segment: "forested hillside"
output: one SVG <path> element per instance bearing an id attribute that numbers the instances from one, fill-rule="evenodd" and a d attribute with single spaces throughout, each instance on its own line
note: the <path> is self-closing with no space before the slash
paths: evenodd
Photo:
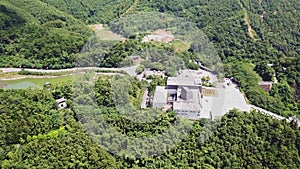
<path id="1" fill-rule="evenodd" d="M 62 11 L 66 12 L 83 21 L 87 24 L 106 23 L 107 23 L 114 19 L 119 17 L 127 11 L 134 2 L 134 0 L 113 0 L 115 1 L 107 0 L 54 0 L 41 0 L 41 1 L 54 6 L 58 9 Z"/>
<path id="2" fill-rule="evenodd" d="M 60 69 L 78 66 L 97 66 L 114 67 L 132 64 L 127 57 L 143 50 L 154 49 L 152 59 L 163 60 L 165 64 L 142 62 L 141 70 L 145 67 L 155 70 L 164 70 L 171 76 L 177 70 L 169 70 L 173 62 L 179 63 L 177 69 L 186 67 L 193 68 L 194 65 L 189 65 L 189 60 L 198 59 L 192 52 L 192 44 L 182 51 L 178 51 L 174 41 L 169 44 L 149 43 L 141 43 L 141 37 L 149 33 L 142 23 L 148 22 L 142 19 L 147 12 L 153 14 L 152 27 L 158 28 L 166 22 L 160 22 L 161 16 L 154 12 L 168 13 L 163 16 L 177 16 L 204 32 L 212 43 L 223 63 L 224 75 L 233 78 L 250 103 L 283 116 L 300 116 L 300 0 L 144 0 L 0 0 L 0 67 L 22 67 L 42 69 Z M 179 144 L 157 156 L 141 157 L 129 156 L 125 153 L 117 155 L 122 149 L 121 145 L 108 145 L 115 151 L 108 151 L 98 144 L 88 133 L 96 138 L 102 136 L 100 142 L 110 140 L 124 144 L 131 141 L 97 132 L 97 127 L 103 127 L 99 116 L 103 117 L 118 132 L 133 137 L 152 137 L 167 130 L 173 124 L 179 123 L 173 112 L 162 113 L 157 120 L 150 124 L 136 123 L 121 115 L 112 101 L 111 77 L 102 76 L 95 82 L 95 95 L 98 108 L 87 113 L 77 111 L 76 102 L 86 102 L 90 101 L 86 90 L 74 90 L 74 84 L 51 86 L 49 90 L 0 90 L 0 168 L 172 168 L 300 168 L 300 131 L 295 122 L 290 123 L 273 119 L 257 112 L 245 113 L 234 110 L 217 121 L 205 120 L 194 122 L 193 127 Z M 135 78 L 130 79 L 129 99 L 138 108 L 143 93 L 148 84 L 149 92 L 153 94 L 156 85 L 164 85 L 165 79 L 152 77 L 153 83 L 140 82 Z M 97 41 L 89 25 L 104 23 L 109 29 L 126 37 L 125 41 L 96 42 L 93 47 L 84 46 L 88 40 Z M 262 90 L 257 83 L 261 81 L 275 81 L 274 73 L 278 81 L 269 92 Z M 55 100 L 62 97 L 67 99 L 68 109 L 58 110 Z M 143 156 L 143 151 L 134 145 L 127 146 Z M 178 56 L 183 60 L 171 60 L 169 54 Z M 143 33 L 139 36 L 135 36 L 138 31 Z M 152 140 L 159 145 L 159 140 Z M 97 49 L 97 45 L 105 48 Z M 85 53 L 80 56 L 83 48 Z M 161 144 L 163 148 L 168 144 Z M 88 118 L 91 114 L 94 118 Z"/>
<path id="3" fill-rule="evenodd" d="M 299 85 L 299 69 L 299 56 L 300 52 L 298 47 L 300 42 L 299 22 L 300 14 L 299 10 L 300 1 L 296 0 L 287 1 L 283 0 L 271 1 L 264 0 L 260 1 L 244 0 L 226 0 L 221 3 L 217 0 L 185 1 L 178 0 L 172 1 L 145 1 L 139 5 L 139 10 L 148 10 L 152 8 L 156 9 L 162 12 L 168 12 L 187 19 L 197 24 L 209 37 L 219 52 L 220 57 L 226 62 L 231 60 L 226 59 L 232 57 L 242 60 L 250 60 L 256 64 L 274 64 L 273 70 L 275 68 L 279 80 L 283 80 L 288 81 L 291 86 Z"/>
<path id="4" fill-rule="evenodd" d="M 248 168 L 299 168 L 300 164 L 299 158 L 300 144 L 300 131 L 296 124 L 276 120 L 256 112 L 248 113 L 239 112 L 234 110 L 219 121 L 202 120 L 194 123 L 191 131 L 187 132 L 185 138 L 177 145 L 159 155 L 142 158 L 136 158 L 131 156 L 110 154 L 100 147 L 96 140 L 92 141 L 84 131 L 82 125 L 87 129 L 94 129 L 100 122 L 95 119 L 86 125 L 83 121 L 89 120 L 88 115 L 76 115 L 72 101 L 67 101 L 71 109 L 56 110 L 54 98 L 62 97 L 69 98 L 72 94 L 69 86 L 54 86 L 51 91 L 47 90 L 24 90 L 6 91 L 0 90 L 0 123 L 1 127 L 0 162 L 2 168 L 127 168 Z M 172 114 L 166 115 L 155 123 L 149 124 L 135 124 L 122 117 L 117 113 L 107 113 L 114 108 L 102 107 L 101 112 L 107 118 L 107 122 L 116 128 L 120 133 L 124 132 L 133 137 L 151 137 L 160 132 L 169 130 L 167 126 L 177 121 Z M 99 78 L 100 90 L 96 93 L 107 92 L 107 83 Z M 110 99 L 100 95 L 100 100 Z M 105 137 L 112 137 L 108 132 Z M 123 139 L 113 141 L 123 142 Z M 139 88 L 135 83 L 134 88 Z M 95 118 L 100 115 L 94 114 Z M 136 153 L 141 150 L 135 149 Z M 78 121 L 78 117 L 83 120 Z"/>
<path id="5" fill-rule="evenodd" d="M 0 23 L 1 30 L 0 33 L 1 41 L 0 50 L 1 54 L 0 65 L 2 67 L 11 66 L 16 67 L 53 68 L 58 68 L 75 67 L 75 54 L 79 53 L 87 38 L 91 34 L 91 30 L 82 22 L 76 19 L 72 16 L 61 11 L 38 0 L 25 0 L 21 1 L 15 0 L 2 0 L 0 3 L 0 14 L 1 18 Z"/>
<path id="6" fill-rule="evenodd" d="M 70 86 L 58 86 L 52 88 L 53 92 L 46 90 L 30 90 L 6 91 L 0 90 L 0 125 L 1 131 L 0 140 L 0 160 L 1 168 L 31 168 L 35 167 L 40 168 L 79 168 L 83 167 L 94 168 L 116 168 L 116 163 L 113 157 L 90 140 L 75 118 L 74 112 L 66 109 L 58 111 L 55 99 L 59 98 L 63 96 L 69 99 L 71 95 Z"/>

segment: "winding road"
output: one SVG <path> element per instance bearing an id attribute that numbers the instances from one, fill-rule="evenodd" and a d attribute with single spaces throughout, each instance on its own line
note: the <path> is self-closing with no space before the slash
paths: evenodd
<path id="1" fill-rule="evenodd" d="M 90 67 L 80 67 L 65 69 L 52 70 L 40 69 L 32 69 L 14 68 L 0 68 L 0 72 L 1 71 L 4 73 L 17 72 L 21 72 L 22 70 L 30 72 L 39 73 L 54 73 L 71 72 L 76 72 L 88 70 L 101 71 L 124 71 L 128 73 L 128 74 L 132 76 L 136 75 L 136 71 L 135 73 L 136 68 L 140 65 L 135 65 L 135 66 L 120 68 L 108 68 Z"/>
<path id="2" fill-rule="evenodd" d="M 292 122 L 294 120 L 297 124 L 299 128 L 300 126 L 300 120 L 294 116 L 294 117 L 285 118 L 285 117 L 279 115 L 266 110 L 253 105 L 250 105 L 251 108 L 255 110 L 256 110 L 262 114 L 268 115 L 269 116 L 275 119 L 282 120 L 286 120 L 288 122 Z"/>

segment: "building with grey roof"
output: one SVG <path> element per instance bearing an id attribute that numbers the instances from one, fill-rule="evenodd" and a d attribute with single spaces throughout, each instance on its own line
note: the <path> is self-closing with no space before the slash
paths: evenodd
<path id="1" fill-rule="evenodd" d="M 188 87 L 184 86 L 186 87 L 179 87 L 178 90 L 177 99 L 173 104 L 173 111 L 177 113 L 178 116 L 190 119 L 198 119 L 200 118 L 201 106 L 201 96 L 200 89 L 196 87 Z"/>
<path id="2" fill-rule="evenodd" d="M 186 118 L 195 120 L 200 119 L 201 107 L 202 109 L 201 100 L 201 90 L 202 88 L 199 79 L 193 78 L 168 77 L 167 83 L 167 87 L 161 86 L 157 86 L 155 92 L 153 100 L 153 107 L 156 108 L 164 108 L 167 103 L 172 105 L 173 111 L 177 113 L 178 116 Z"/>
<path id="3" fill-rule="evenodd" d="M 168 77 L 167 82 L 167 86 L 175 86 L 180 87 L 178 86 L 193 87 L 201 87 L 201 79 L 194 78 L 188 77 Z"/>
<path id="4" fill-rule="evenodd" d="M 181 90 L 180 98 L 189 102 L 194 102 L 199 100 L 200 98 L 199 99 L 200 95 L 199 97 L 200 94 L 200 90 L 196 88 L 182 87 Z"/>

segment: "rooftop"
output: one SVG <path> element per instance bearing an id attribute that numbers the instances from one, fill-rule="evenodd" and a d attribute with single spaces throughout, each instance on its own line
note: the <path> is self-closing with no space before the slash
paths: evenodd
<path id="1" fill-rule="evenodd" d="M 198 102 L 199 104 L 200 100 L 200 93 L 199 89 L 193 89 L 192 87 L 192 89 L 188 87 L 182 87 L 181 93 L 180 94 L 180 98 L 178 98 L 178 100 L 182 99 L 189 102 Z"/>
<path id="2" fill-rule="evenodd" d="M 258 83 L 261 88 L 267 92 L 269 92 L 272 88 L 272 82 L 262 81 L 264 82 L 260 82 Z"/>
<path id="3" fill-rule="evenodd" d="M 188 111 L 200 111 L 201 109 L 201 105 L 199 103 L 191 102 L 174 102 L 173 106 L 173 110 Z"/>
<path id="4" fill-rule="evenodd" d="M 155 103 L 159 103 L 157 102 L 162 103 L 163 103 L 167 101 L 167 89 L 166 91 L 165 86 L 157 86 L 155 90 L 154 96 L 153 98 L 153 102 Z"/>
<path id="5" fill-rule="evenodd" d="M 196 78 L 186 77 L 169 77 L 167 80 L 167 85 L 170 86 L 201 86 L 200 82 L 202 81 Z"/>
<path id="6" fill-rule="evenodd" d="M 259 85 L 272 85 L 272 82 L 268 81 L 263 81 L 259 82 Z"/>
<path id="7" fill-rule="evenodd" d="M 56 102 L 59 103 L 66 102 L 68 100 L 64 98 L 59 98 L 61 99 L 57 99 Z"/>

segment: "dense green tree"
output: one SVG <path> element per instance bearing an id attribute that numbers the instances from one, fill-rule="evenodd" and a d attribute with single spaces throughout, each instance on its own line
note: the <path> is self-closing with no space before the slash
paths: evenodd
<path id="1" fill-rule="evenodd" d="M 263 63 L 258 63 L 254 68 L 255 71 L 261 76 L 264 81 L 274 81 L 274 70 L 269 66 L 268 66 L 266 62 L 261 62 Z"/>

